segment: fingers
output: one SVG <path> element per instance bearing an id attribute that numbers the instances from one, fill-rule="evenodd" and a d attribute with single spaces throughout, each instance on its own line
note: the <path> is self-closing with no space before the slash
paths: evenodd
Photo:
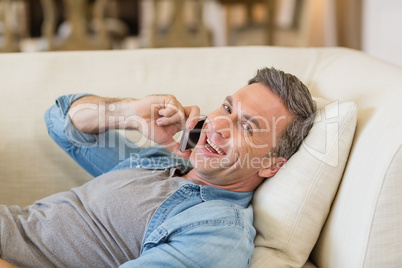
<path id="1" fill-rule="evenodd" d="M 174 96 L 170 95 L 165 95 L 161 101 L 159 110 L 158 111 L 158 116 L 162 116 L 157 119 L 157 124 L 161 126 L 165 125 L 178 124 L 181 126 L 185 123 L 185 116 L 182 105 L 180 103 Z"/>
<path id="2" fill-rule="evenodd" d="M 165 126 L 174 124 L 178 124 L 182 129 L 185 123 L 186 124 L 186 128 L 192 130 L 197 123 L 199 119 L 200 115 L 200 108 L 197 106 L 189 106 L 183 107 L 174 97 L 166 104 L 164 108 L 159 109 L 158 114 L 163 117 L 157 118 L 157 124 L 160 126 Z"/>
<path id="3" fill-rule="evenodd" d="M 183 109 L 181 105 L 177 104 L 178 105 L 169 104 L 168 103 L 166 108 L 163 108 L 158 111 L 159 116 L 160 115 L 166 117 L 170 117 L 178 113 L 182 109 Z M 183 112 L 182 113 L 184 116 Z"/>
<path id="4" fill-rule="evenodd" d="M 147 137 L 156 142 L 163 147 L 177 155 L 184 158 L 189 158 L 191 154 L 191 151 L 182 152 L 179 150 L 180 144 L 173 139 L 173 137 L 176 133 L 183 129 L 185 125 L 191 131 L 199 121 L 200 113 L 200 108 L 197 106 L 189 106 L 183 107 L 179 101 L 172 95 L 151 95 L 142 102 L 144 108 L 147 105 L 151 107 L 150 112 L 145 113 L 148 124 L 155 124 L 156 122 L 157 127 L 153 129 L 154 133 L 147 133 Z"/>
<path id="5" fill-rule="evenodd" d="M 156 123 L 160 126 L 166 126 L 176 124 L 178 124 L 180 127 L 184 125 L 185 121 L 185 119 L 184 114 L 177 111 L 177 112 L 168 117 L 169 116 L 165 116 L 163 112 L 159 112 L 159 116 L 160 115 L 163 117 L 159 117 L 156 121 Z"/>
<path id="6" fill-rule="evenodd" d="M 157 124 L 160 126 L 166 126 L 175 124 L 179 124 L 181 126 L 177 126 L 182 130 L 185 122 L 187 129 L 192 130 L 198 122 L 200 117 L 200 108 L 197 106 L 190 106 L 182 107 L 180 104 L 180 108 L 176 107 L 171 107 L 164 109 L 159 110 L 159 114 L 165 117 L 157 118 Z M 189 159 L 191 154 L 191 150 L 183 152 L 180 151 L 180 144 L 175 141 L 172 138 L 170 143 L 161 144 L 162 146 L 172 152 L 176 155 L 184 158 Z"/>
<path id="7" fill-rule="evenodd" d="M 183 108 L 186 116 L 187 117 L 186 126 L 187 129 L 192 130 L 198 122 L 200 117 L 200 109 L 199 107 L 194 105 L 195 106 L 188 106 Z"/>

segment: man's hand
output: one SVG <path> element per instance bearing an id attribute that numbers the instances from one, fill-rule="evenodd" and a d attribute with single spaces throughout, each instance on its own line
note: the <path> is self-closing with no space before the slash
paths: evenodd
<path id="1" fill-rule="evenodd" d="M 83 97 L 73 102 L 68 112 L 70 118 L 73 125 L 79 130 L 85 133 L 92 134 L 101 133 L 110 129 L 133 129 L 138 130 L 147 138 L 157 143 L 179 156 L 189 158 L 191 151 L 183 153 L 179 151 L 179 144 L 172 138 L 176 133 L 184 129 L 184 125 L 188 129 L 193 129 L 199 119 L 200 111 L 199 106 L 191 106 L 183 107 L 179 101 L 172 95 L 151 95 L 140 100 L 132 99 L 113 99 L 94 96 L 89 96 Z"/>
<path id="2" fill-rule="evenodd" d="M 137 102 L 135 106 L 136 114 L 140 116 L 145 121 L 136 128 L 149 139 L 154 141 L 177 155 L 182 157 L 189 158 L 191 153 L 190 151 L 184 152 L 185 153 L 179 151 L 179 144 L 172 138 L 176 133 L 184 129 L 184 125 L 189 130 L 193 129 L 199 119 L 200 114 L 200 110 L 198 106 L 191 106 L 183 107 L 179 101 L 173 95 L 151 95 Z"/>

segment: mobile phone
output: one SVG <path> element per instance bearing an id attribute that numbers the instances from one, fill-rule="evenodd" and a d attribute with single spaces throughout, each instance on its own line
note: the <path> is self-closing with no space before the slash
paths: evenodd
<path id="1" fill-rule="evenodd" d="M 201 132 L 205 121 L 206 121 L 206 117 L 201 117 L 195 127 L 190 131 L 188 129 L 184 128 L 182 138 L 181 138 L 179 150 L 182 152 L 192 149 L 195 147 L 200 137 Z"/>

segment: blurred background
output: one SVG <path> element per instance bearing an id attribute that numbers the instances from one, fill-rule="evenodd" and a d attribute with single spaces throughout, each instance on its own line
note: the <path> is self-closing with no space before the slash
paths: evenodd
<path id="1" fill-rule="evenodd" d="M 190 47 L 264 45 L 298 47 L 326 47 L 339 46 L 357 49 L 398 65 L 402 66 L 402 1 L 397 0 L 212 0 L 0 0 L 0 52 L 19 52 L 23 53 L 47 51 L 82 50 L 136 49 L 166 47 Z"/>

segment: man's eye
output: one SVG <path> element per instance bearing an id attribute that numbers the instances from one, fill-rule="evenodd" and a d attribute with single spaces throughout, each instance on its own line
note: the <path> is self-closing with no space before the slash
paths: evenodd
<path id="1" fill-rule="evenodd" d="M 231 110 L 229 106 L 224 104 L 223 103 L 223 107 L 227 112 L 231 113 Z"/>
<path id="2" fill-rule="evenodd" d="M 248 124 L 244 123 L 242 125 L 245 130 L 250 133 L 254 132 L 252 130 L 252 129 Z"/>

